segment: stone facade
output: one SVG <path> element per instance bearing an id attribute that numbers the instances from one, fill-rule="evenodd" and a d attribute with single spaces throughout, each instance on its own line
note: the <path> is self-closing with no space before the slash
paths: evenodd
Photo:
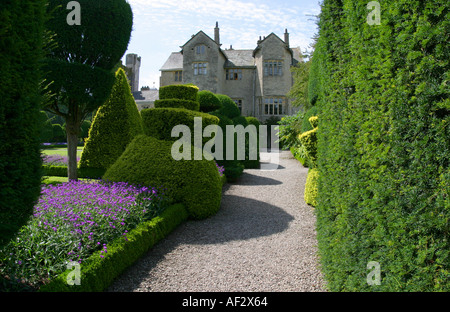
<path id="1" fill-rule="evenodd" d="M 299 48 L 293 49 L 289 47 L 289 35 L 286 29 L 283 40 L 273 33 L 266 37 L 258 39 L 256 49 L 235 50 L 231 46 L 227 49 L 222 49 L 218 24 L 214 30 L 214 40 L 202 31 L 194 35 L 182 46 L 180 52 L 173 52 L 161 68 L 160 86 L 190 83 L 197 85 L 200 90 L 208 90 L 215 93 L 227 95 L 237 103 L 243 115 L 257 117 L 261 122 L 272 116 L 279 117 L 292 114 L 297 110 L 291 107 L 290 102 L 286 95 L 292 87 L 293 79 L 290 68 L 302 61 Z"/>
<path id="2" fill-rule="evenodd" d="M 126 57 L 126 67 L 127 77 L 130 83 L 131 91 L 134 92 L 139 91 L 139 74 L 141 62 L 141 57 L 140 57 L 136 54 L 127 54 Z"/>

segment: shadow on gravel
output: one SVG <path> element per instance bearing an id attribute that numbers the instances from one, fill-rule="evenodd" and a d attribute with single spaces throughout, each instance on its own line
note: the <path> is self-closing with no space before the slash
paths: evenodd
<path id="1" fill-rule="evenodd" d="M 261 201 L 240 196 L 224 194 L 222 200 L 222 206 L 218 213 L 214 216 L 205 220 L 197 221 L 190 221 L 184 226 L 190 235 L 182 235 L 180 243 L 187 244 L 216 244 L 239 240 L 246 240 L 270 235 L 283 232 L 289 227 L 289 223 L 294 220 L 294 217 L 278 207 Z"/>
<path id="2" fill-rule="evenodd" d="M 242 175 L 237 182 L 233 183 L 233 185 L 279 185 L 283 183 L 281 181 L 270 178 L 254 175 L 250 173 L 246 170 Z M 223 187 L 225 191 L 230 185 L 231 184 L 227 184 Z"/>
<path id="3" fill-rule="evenodd" d="M 222 206 L 217 214 L 205 220 L 193 221 L 188 221 L 181 225 L 165 238 L 151 249 L 139 260 L 127 270 L 106 291 L 132 291 L 137 288 L 145 276 L 147 276 L 158 263 L 165 260 L 166 255 L 178 247 L 184 245 L 201 245 L 218 244 L 241 240 L 247 240 L 271 235 L 285 231 L 294 217 L 278 207 L 261 201 L 244 197 L 233 195 L 228 195 L 224 192 L 222 200 Z"/>

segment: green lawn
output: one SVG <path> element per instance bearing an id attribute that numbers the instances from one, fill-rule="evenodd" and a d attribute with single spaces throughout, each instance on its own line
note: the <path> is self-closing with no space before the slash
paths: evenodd
<path id="1" fill-rule="evenodd" d="M 67 148 L 65 147 L 63 148 L 46 148 L 42 150 L 42 153 L 46 155 L 54 155 L 67 156 Z M 78 146 L 77 149 L 77 157 L 81 157 L 81 155 L 83 148 L 82 146 Z"/>
<path id="2" fill-rule="evenodd" d="M 47 176 L 46 176 L 44 176 L 42 180 L 42 184 L 46 184 L 63 183 L 68 182 L 68 178 L 66 177 Z M 78 178 L 78 180 L 83 181 L 89 181 L 93 179 Z M 94 179 L 93 181 L 95 181 Z"/>

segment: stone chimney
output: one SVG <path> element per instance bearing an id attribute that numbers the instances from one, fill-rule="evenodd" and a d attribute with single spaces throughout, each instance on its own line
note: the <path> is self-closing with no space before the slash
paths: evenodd
<path id="1" fill-rule="evenodd" d="M 217 44 L 220 45 L 220 36 L 219 31 L 218 22 L 216 22 L 216 26 L 214 30 L 214 39 Z"/>
<path id="2" fill-rule="evenodd" d="M 287 29 L 285 29 L 284 38 L 284 40 L 287 46 L 289 47 L 289 34 Z"/>

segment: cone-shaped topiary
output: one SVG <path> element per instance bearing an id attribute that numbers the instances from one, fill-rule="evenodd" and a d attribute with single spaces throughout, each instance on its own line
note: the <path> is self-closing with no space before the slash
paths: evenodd
<path id="1" fill-rule="evenodd" d="M 165 141 L 144 135 L 139 135 L 128 146 L 125 151 L 119 158 L 106 172 L 102 179 L 115 182 L 125 182 L 147 186 L 160 186 L 166 188 L 166 194 L 175 201 L 183 203 L 193 219 L 203 219 L 213 215 L 219 210 L 221 201 L 222 185 L 218 170 L 214 161 L 202 160 L 194 160 L 193 155 L 191 160 L 175 160 L 172 156 L 172 141 Z M 194 155 L 194 147 L 191 151 Z"/>
<path id="2" fill-rule="evenodd" d="M 120 68 L 116 73 L 116 81 L 113 87 L 111 95 L 104 105 L 100 107 L 96 114 L 90 130 L 89 135 L 82 153 L 80 161 L 80 168 L 86 167 L 107 169 L 112 165 L 123 152 L 127 146 L 136 135 L 143 134 L 142 120 L 134 99 L 124 70 Z"/>

